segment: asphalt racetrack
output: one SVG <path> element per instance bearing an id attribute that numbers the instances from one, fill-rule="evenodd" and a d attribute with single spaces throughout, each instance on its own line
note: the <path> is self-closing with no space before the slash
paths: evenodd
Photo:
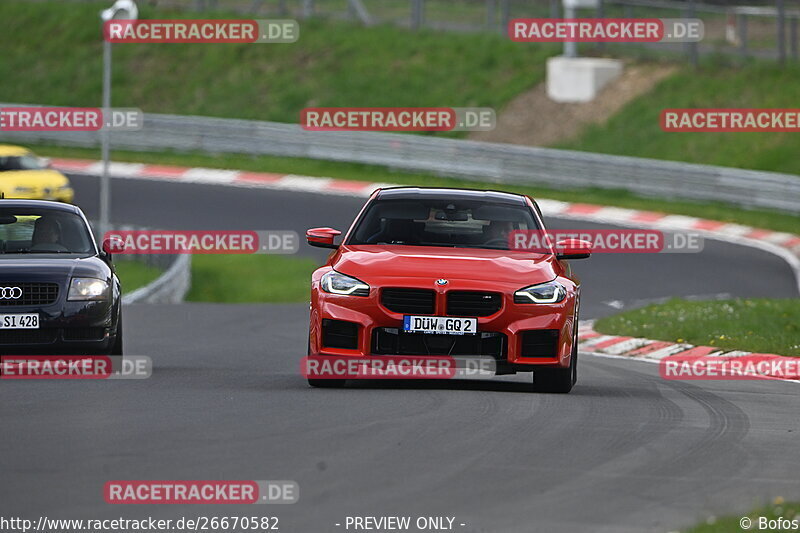
<path id="1" fill-rule="evenodd" d="M 581 355 L 578 384 L 568 396 L 525 392 L 529 373 L 477 381 L 364 382 L 339 390 L 310 389 L 299 373 L 299 360 L 306 348 L 308 305 L 304 304 L 260 305 L 185 304 L 128 306 L 125 311 L 126 354 L 152 356 L 153 378 L 139 381 L 3 381 L 0 388 L 0 516 L 78 518 L 217 516 L 278 516 L 284 533 L 342 531 L 346 516 L 453 516 L 458 532 L 673 531 L 714 515 L 744 512 L 771 498 L 800 499 L 796 466 L 800 461 L 799 384 L 775 381 L 676 382 L 660 379 L 657 364 Z M 600 254 L 573 264 L 583 281 L 582 319 L 671 296 L 797 297 L 797 282 L 785 261 L 761 250 L 709 240 L 701 254 Z M 364 200 L 316 194 L 138 180 L 113 180 L 113 221 L 169 229 L 292 229 L 303 235 L 305 228 L 326 225 L 345 230 Z M 113 506 L 102 500 L 105 481 L 162 479 L 293 480 L 300 484 L 300 501 L 292 505 L 226 506 Z M 72 175 L 77 200 L 90 218 L 97 217 L 97 179 Z M 598 225 L 550 219 L 552 228 L 594 228 Z M 301 245 L 301 253 L 324 259 L 324 252 Z"/>

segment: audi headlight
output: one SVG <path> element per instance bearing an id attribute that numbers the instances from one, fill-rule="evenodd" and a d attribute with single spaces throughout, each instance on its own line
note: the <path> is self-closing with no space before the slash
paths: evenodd
<path id="1" fill-rule="evenodd" d="M 563 301 L 566 295 L 566 291 L 565 287 L 556 281 L 551 281 L 546 283 L 530 286 L 519 290 L 514 293 L 514 303 L 527 304 L 533 303 L 542 304 L 557 303 Z"/>
<path id="2" fill-rule="evenodd" d="M 324 291 L 329 293 L 341 295 L 369 296 L 369 285 L 353 277 L 348 276 L 332 270 L 322 276 L 321 281 L 321 286 Z"/>
<path id="3" fill-rule="evenodd" d="M 108 283 L 103 280 L 92 278 L 72 278 L 70 285 L 68 296 L 68 300 L 74 301 L 101 300 L 108 298 Z"/>

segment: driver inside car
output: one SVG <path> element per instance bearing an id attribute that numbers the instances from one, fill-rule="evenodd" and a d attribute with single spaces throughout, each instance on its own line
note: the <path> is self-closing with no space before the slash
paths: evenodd
<path id="1" fill-rule="evenodd" d="M 67 248 L 60 243 L 62 234 L 59 221 L 53 217 L 45 216 L 41 216 L 35 223 L 34 229 L 31 242 L 31 250 L 67 251 Z"/>
<path id="2" fill-rule="evenodd" d="M 514 228 L 513 223 L 509 221 L 504 221 L 492 220 L 484 229 L 484 244 L 494 247 L 502 247 L 503 249 L 507 249 L 509 245 L 509 237 L 511 232 Z"/>

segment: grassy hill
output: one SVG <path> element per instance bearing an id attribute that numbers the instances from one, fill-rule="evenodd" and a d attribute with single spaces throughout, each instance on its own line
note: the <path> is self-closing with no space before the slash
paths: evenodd
<path id="1" fill-rule="evenodd" d="M 113 106 L 138 107 L 147 111 L 298 122 L 300 109 L 310 106 L 486 106 L 499 108 L 521 91 L 543 80 L 545 60 L 557 47 L 514 44 L 498 34 L 415 33 L 389 26 L 365 28 L 335 22 L 303 21 L 299 41 L 293 44 L 122 44 L 114 45 Z M 108 2 L 73 3 L 3 0 L 0 4 L 0 18 L 3 22 L 0 46 L 5 52 L 0 65 L 0 101 L 87 106 L 96 106 L 101 102 L 102 46 L 98 13 Z M 160 9 L 140 1 L 140 18 L 199 18 L 199 14 Z M 242 18 L 234 13 L 202 13 L 202 18 Z"/>
<path id="2" fill-rule="evenodd" d="M 114 106 L 139 107 L 146 111 L 297 122 L 301 108 L 312 106 L 486 106 L 501 110 L 513 97 L 543 81 L 545 59 L 560 52 L 560 46 L 513 43 L 502 35 L 428 31 L 414 32 L 391 26 L 363 27 L 340 21 L 301 21 L 301 39 L 295 44 L 122 44 L 114 46 Z M 708 60 L 697 71 L 685 66 L 646 94 L 634 100 L 604 124 L 589 127 L 574 140 L 558 145 L 563 148 L 787 172 L 800 174 L 800 135 L 793 133 L 663 133 L 659 126 L 660 110 L 671 107 L 797 107 L 800 96 L 800 64 L 780 69 L 773 63 L 752 63 L 738 69 Z M 0 65 L 0 101 L 86 106 L 97 106 L 101 98 L 101 40 L 98 14 L 108 1 L 80 2 L 3 0 L 0 4 L 0 18 L 3 22 L 0 45 L 5 52 Z M 234 13 L 202 13 L 172 11 L 140 2 L 140 18 L 242 17 Z"/>
<path id="3" fill-rule="evenodd" d="M 685 68 L 657 85 L 652 91 L 630 102 L 605 124 L 588 128 L 578 139 L 560 145 L 559 147 L 589 151 L 774 171 L 800 174 L 800 133 L 667 133 L 660 130 L 659 118 L 662 108 L 800 108 L 800 65 L 795 64 L 782 69 L 771 63 L 747 65 L 741 68 L 708 64 L 695 71 Z"/>

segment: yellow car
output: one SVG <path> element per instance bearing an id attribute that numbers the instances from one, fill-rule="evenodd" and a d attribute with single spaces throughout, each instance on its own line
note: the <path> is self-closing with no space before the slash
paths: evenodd
<path id="1" fill-rule="evenodd" d="M 30 151 L 22 147 L 7 145 L 0 145 L 0 191 L 7 198 L 54 200 L 69 203 L 73 202 L 74 192 L 68 178 L 58 171 L 49 167 L 49 162 L 40 158 Z"/>

